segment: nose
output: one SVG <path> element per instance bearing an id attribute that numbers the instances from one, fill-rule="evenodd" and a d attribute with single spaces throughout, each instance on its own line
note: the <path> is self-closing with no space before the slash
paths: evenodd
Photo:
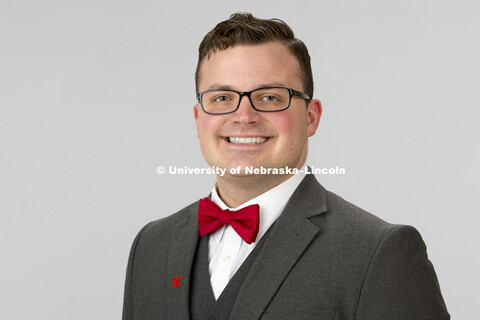
<path id="1" fill-rule="evenodd" d="M 246 95 L 241 97 L 240 104 L 237 110 L 232 114 L 236 122 L 247 123 L 256 123 L 260 122 L 262 118 L 259 111 L 255 110 L 252 105 L 248 96 L 247 97 Z"/>

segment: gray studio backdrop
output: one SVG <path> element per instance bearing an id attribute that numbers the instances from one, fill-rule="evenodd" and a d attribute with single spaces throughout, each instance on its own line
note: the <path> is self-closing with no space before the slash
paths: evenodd
<path id="1" fill-rule="evenodd" d="M 414 225 L 420 230 L 428 247 L 429 256 L 436 269 L 447 305 L 454 319 L 479 319 L 479 245 L 479 147 L 480 1 L 229 1 L 116 1 L 110 0 L 66 1 L 0 0 L 0 319 L 120 319 L 125 269 L 131 243 L 138 230 L 149 221 L 169 215 L 210 192 L 214 176 L 157 174 L 157 166 L 206 167 L 198 146 L 192 108 L 195 101 L 193 77 L 199 41 L 214 25 L 236 11 L 250 11 L 261 17 L 278 17 L 286 21 L 308 45 L 313 61 L 316 97 L 322 100 L 325 111 L 317 134 L 310 141 L 309 164 L 316 167 L 345 167 L 346 175 L 317 175 L 323 185 L 350 201 L 390 222 Z"/>

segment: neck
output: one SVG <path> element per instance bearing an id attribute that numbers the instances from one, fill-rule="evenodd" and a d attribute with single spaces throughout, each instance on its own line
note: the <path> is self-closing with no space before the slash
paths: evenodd
<path id="1" fill-rule="evenodd" d="M 277 186 L 293 175 L 257 175 L 255 176 L 239 176 L 231 177 L 222 176 L 224 177 L 217 176 L 217 192 L 224 203 L 230 208 L 234 208 L 260 195 Z"/>

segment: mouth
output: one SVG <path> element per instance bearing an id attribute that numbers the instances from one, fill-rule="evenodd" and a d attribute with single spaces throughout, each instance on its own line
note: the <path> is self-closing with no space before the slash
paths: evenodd
<path id="1" fill-rule="evenodd" d="M 266 142 L 269 138 L 267 137 L 227 137 L 226 139 L 229 143 L 238 144 L 258 144 Z"/>

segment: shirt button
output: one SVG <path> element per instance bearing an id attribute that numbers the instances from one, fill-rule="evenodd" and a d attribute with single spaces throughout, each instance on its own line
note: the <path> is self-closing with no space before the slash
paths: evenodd
<path id="1" fill-rule="evenodd" d="M 231 256 L 226 256 L 223 258 L 224 262 L 228 262 L 227 263 L 231 261 Z"/>

